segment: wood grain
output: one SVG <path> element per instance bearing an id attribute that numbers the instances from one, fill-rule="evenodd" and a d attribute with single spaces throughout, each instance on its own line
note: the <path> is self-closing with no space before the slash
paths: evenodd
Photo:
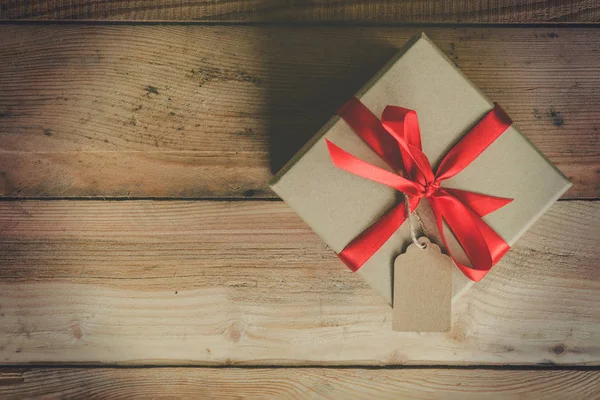
<path id="1" fill-rule="evenodd" d="M 44 363 L 77 363 L 143 365 L 394 365 L 455 364 L 600 365 L 600 284 L 598 226 L 600 203 L 580 201 L 559 202 L 548 212 L 486 278 L 453 304 L 452 330 L 447 333 L 400 333 L 391 331 L 391 309 L 356 276 L 350 273 L 310 229 L 284 203 L 264 201 L 219 202 L 149 201 L 65 201 L 0 201 L 0 362 L 7 364 Z"/>
<path id="2" fill-rule="evenodd" d="M 246 369 L 184 368 L 120 369 L 98 368 L 91 369 L 41 368 L 5 369 L 0 369 L 0 396 L 4 399 L 18 399 L 34 397 L 55 398 L 96 398 L 129 399 L 161 398 L 166 397 L 216 399 L 233 398 L 256 399 L 304 399 L 308 398 L 331 399 L 363 398 L 390 399 L 408 398 L 413 399 L 479 399 L 483 398 L 502 399 L 598 399 L 600 380 L 600 371 L 539 370 L 535 371 L 511 370 L 453 369 L 398 369 L 270 368 Z"/>
<path id="3" fill-rule="evenodd" d="M 156 26 L 0 25 L 0 194 L 6 197 L 79 197 L 266 198 L 275 196 L 265 185 L 273 171 L 279 168 L 323 125 L 339 106 L 369 79 L 417 29 L 413 28 L 328 28 Z M 433 39 L 489 97 L 503 105 L 518 126 L 575 184 L 565 198 L 597 198 L 600 193 L 600 40 L 597 29 L 499 28 L 424 28 Z"/>
<path id="4" fill-rule="evenodd" d="M 431 23 L 508 23 L 571 22 L 583 23 L 600 21 L 600 6 L 596 0 L 487 0 L 353 0 L 345 1 L 315 0 L 285 1 L 263 0 L 246 1 L 242 0 L 219 1 L 143 0 L 0 0 L 0 20 L 92 20 L 115 21 L 188 21 L 255 22 L 324 22 L 337 21 L 371 23 L 404 23 L 408 22 Z"/>

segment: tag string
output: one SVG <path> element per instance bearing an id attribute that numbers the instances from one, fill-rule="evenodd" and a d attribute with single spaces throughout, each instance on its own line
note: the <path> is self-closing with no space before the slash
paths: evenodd
<path id="1" fill-rule="evenodd" d="M 411 237 L 414 244 L 420 249 L 425 249 L 426 245 L 420 243 L 417 238 L 417 229 L 424 233 L 424 228 L 421 220 L 417 213 L 413 213 L 411 210 L 408 196 L 404 194 L 404 199 L 406 210 L 408 217 Z"/>

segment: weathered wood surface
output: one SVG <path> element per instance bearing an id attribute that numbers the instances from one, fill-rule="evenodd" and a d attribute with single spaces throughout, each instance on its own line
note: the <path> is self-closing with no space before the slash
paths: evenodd
<path id="1" fill-rule="evenodd" d="M 336 21 L 370 23 L 403 23 L 410 22 L 433 23 L 510 23 L 571 22 L 583 23 L 600 22 L 600 4 L 595 0 L 452 0 L 354 0 L 346 1 L 312 0 L 289 1 L 259 0 L 250 1 L 242 0 L 204 0 L 198 1 L 158 0 L 0 0 L 0 20 L 78 20 L 129 21 L 210 21 L 233 22 L 327 22 Z"/>
<path id="2" fill-rule="evenodd" d="M 535 371 L 512 370 L 460 369 L 367 369 L 301 368 L 229 369 L 201 368 L 131 368 L 125 369 L 91 368 L 77 369 L 57 368 L 9 369 L 0 369 L 0 396 L 4 399 L 43 398 L 89 398 L 140 399 L 168 397 L 214 399 L 236 398 L 251 399 L 305 399 L 309 398 L 332 399 L 364 398 L 383 399 L 480 399 L 484 398 L 501 399 L 598 399 L 600 383 L 600 371 L 539 370 Z"/>
<path id="3" fill-rule="evenodd" d="M 54 197 L 73 196 L 201 198 L 210 197 L 274 197 L 265 181 L 363 84 L 418 28 L 327 28 L 155 26 L 0 25 L 0 195 L 11 197 Z M 433 39 L 489 97 L 503 105 L 523 132 L 575 183 L 566 198 L 597 198 L 600 191 L 600 36 L 597 29 L 499 28 L 423 28 Z"/>
<path id="4" fill-rule="evenodd" d="M 563 364 L 600 365 L 600 283 L 598 229 L 600 202 L 572 201 L 556 203 L 492 272 L 453 305 L 453 327 L 449 333 L 416 334 L 391 331 L 391 309 L 356 276 L 349 272 L 312 231 L 283 203 L 266 201 L 219 202 L 147 201 L 0 201 L 0 362 L 7 364 L 44 363 L 239 365 L 274 365 L 515 364 L 544 365 Z"/>

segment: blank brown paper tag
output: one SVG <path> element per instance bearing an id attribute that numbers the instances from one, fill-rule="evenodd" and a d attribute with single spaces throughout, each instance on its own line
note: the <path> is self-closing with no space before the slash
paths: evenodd
<path id="1" fill-rule="evenodd" d="M 442 253 L 439 247 L 424 237 L 419 239 L 419 243 L 426 245 L 426 249 L 420 249 L 414 244 L 409 245 L 406 252 L 396 258 L 394 268 L 393 331 L 410 332 L 446 332 L 450 330 L 451 322 L 452 274 L 453 263 L 451 259 Z"/>

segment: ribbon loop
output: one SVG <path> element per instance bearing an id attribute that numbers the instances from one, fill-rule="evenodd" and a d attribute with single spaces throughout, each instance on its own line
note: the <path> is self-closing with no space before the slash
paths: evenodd
<path id="1" fill-rule="evenodd" d="M 382 125 L 380 120 L 359 100 L 354 97 L 338 110 L 338 115 L 356 132 L 361 132 L 359 136 L 368 144 L 370 148 L 374 151 L 396 171 L 400 171 L 403 167 L 402 158 L 396 142 L 392 136 L 385 129 Z"/>
<path id="2" fill-rule="evenodd" d="M 426 156 L 422 151 L 420 131 L 417 115 L 415 111 L 395 106 L 387 106 L 384 111 L 382 117 L 381 124 L 385 129 L 396 141 L 401 154 L 405 173 L 415 181 L 424 186 L 434 181 L 434 175 L 430 163 Z"/>
<path id="3" fill-rule="evenodd" d="M 383 184 L 410 195 L 417 196 L 420 192 L 418 186 L 413 182 L 389 171 L 373 165 L 361 160 L 340 148 L 328 140 L 326 140 L 329 152 L 333 162 L 338 167 L 361 177 Z"/>
<path id="4" fill-rule="evenodd" d="M 432 207 L 440 233 L 448 252 L 460 270 L 472 280 L 479 281 L 509 249 L 508 244 L 488 225 L 481 218 L 511 202 L 511 199 L 492 196 L 456 189 L 440 187 L 440 182 L 454 176 L 465 168 L 483 152 L 510 126 L 511 122 L 498 104 L 446 154 L 435 174 L 427 157 L 423 152 L 418 118 L 415 111 L 395 106 L 386 106 L 381 121 L 357 98 L 353 98 L 337 112 L 363 140 L 397 173 L 392 172 L 370 164 L 346 152 L 326 139 L 328 150 L 334 165 L 356 175 L 391 187 L 409 196 L 410 209 L 414 211 L 423 197 L 428 198 Z M 401 202 L 350 243 L 338 256 L 355 272 L 376 252 L 404 222 L 407 216 L 405 207 Z M 466 266 L 456 260 L 448 247 L 444 231 L 444 221 L 449 226 L 472 263 L 473 267 Z"/>

